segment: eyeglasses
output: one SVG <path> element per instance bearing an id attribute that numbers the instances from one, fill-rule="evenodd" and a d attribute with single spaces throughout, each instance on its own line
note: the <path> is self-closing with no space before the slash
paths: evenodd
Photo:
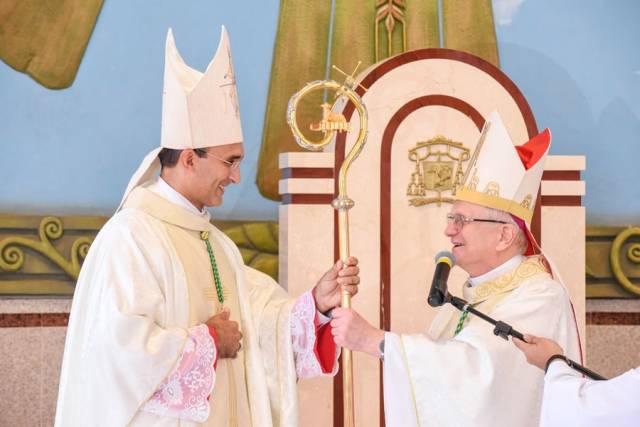
<path id="1" fill-rule="evenodd" d="M 236 158 L 232 161 L 227 160 L 217 156 L 205 150 L 200 150 L 200 152 L 206 154 L 204 155 L 210 156 L 222 162 L 227 165 L 230 169 L 234 170 L 238 169 L 242 160 L 241 158 Z"/>
<path id="2" fill-rule="evenodd" d="M 463 216 L 465 215 L 458 214 L 454 214 L 450 213 L 446 215 L 447 221 L 448 225 L 449 224 L 453 223 L 456 229 L 460 230 L 467 224 L 474 222 L 498 223 L 503 224 L 507 224 L 510 222 L 499 220 L 487 219 L 483 219 L 468 217 Z"/>

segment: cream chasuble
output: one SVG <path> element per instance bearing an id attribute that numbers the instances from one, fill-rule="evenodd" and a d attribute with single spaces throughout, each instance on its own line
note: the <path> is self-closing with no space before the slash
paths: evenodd
<path id="1" fill-rule="evenodd" d="M 207 218 L 187 210 L 142 187 L 138 187 L 130 194 L 124 207 L 103 227 L 92 246 L 79 278 L 72 306 L 62 369 L 56 423 L 60 426 L 113 426 L 136 425 L 171 426 L 297 426 L 296 374 L 291 339 L 290 311 L 294 301 L 269 277 L 244 265 L 238 249 L 231 240 L 209 223 Z M 216 296 L 210 261 L 200 231 L 208 231 L 224 291 L 224 306 L 231 310 L 231 319 L 239 322 L 242 335 L 242 349 L 236 359 L 218 359 L 215 382 L 211 397 L 209 418 L 202 424 L 169 417 L 162 417 L 140 410 L 175 366 L 187 339 L 186 329 L 202 323 L 223 309 Z"/>
<path id="2" fill-rule="evenodd" d="M 432 426 L 517 427 L 538 426 L 543 384 L 543 372 L 526 363 L 524 356 L 509 342 L 494 335 L 492 325 L 472 315 L 468 316 L 461 331 L 454 336 L 461 312 L 450 305 L 441 307 L 428 334 L 400 335 L 389 332 L 385 334 L 384 388 L 386 426 Z M 519 331 L 552 338 L 560 344 L 571 359 L 580 360 L 579 346 L 575 322 L 567 293 L 562 285 L 552 279 L 538 256 L 526 258 L 515 268 L 493 279 L 473 287 L 464 286 L 463 297 L 481 311 L 496 319 L 509 323 Z"/>

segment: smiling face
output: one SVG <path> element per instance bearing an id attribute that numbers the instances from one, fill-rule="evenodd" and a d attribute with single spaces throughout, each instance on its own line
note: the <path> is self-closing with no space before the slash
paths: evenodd
<path id="1" fill-rule="evenodd" d="M 219 206 L 223 203 L 223 198 L 226 187 L 230 184 L 235 184 L 240 182 L 240 171 L 239 167 L 232 167 L 231 164 L 242 160 L 244 153 L 242 143 L 238 143 L 212 147 L 205 149 L 206 154 L 202 157 L 196 155 L 192 157 L 192 168 L 189 169 L 188 179 L 189 199 L 199 210 L 206 206 Z"/>
<path id="2" fill-rule="evenodd" d="M 197 209 L 201 210 L 206 206 L 221 206 L 226 187 L 230 184 L 240 182 L 240 176 L 239 163 L 244 154 L 242 142 L 203 149 L 197 149 L 167 150 L 167 155 L 163 157 L 163 152 L 159 153 L 162 166 L 161 177 L 174 189 L 191 202 Z"/>
<path id="3" fill-rule="evenodd" d="M 444 233 L 450 240 L 453 245 L 452 252 L 456 258 L 456 264 L 466 271 L 472 277 L 476 277 L 490 271 L 505 262 L 504 257 L 504 237 L 505 226 L 511 226 L 511 224 L 504 224 L 489 222 L 472 222 L 466 223 L 461 227 L 456 225 L 453 221 L 449 221 Z M 458 201 L 454 203 L 450 213 L 462 215 L 467 218 L 488 219 L 486 208 L 469 202 Z"/>

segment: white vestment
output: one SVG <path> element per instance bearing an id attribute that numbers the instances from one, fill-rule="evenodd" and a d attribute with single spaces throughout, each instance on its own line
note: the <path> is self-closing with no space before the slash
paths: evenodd
<path id="1" fill-rule="evenodd" d="M 242 348 L 237 358 L 218 360 L 215 372 L 215 385 L 210 399 L 211 411 L 205 425 L 297 426 L 296 369 L 292 347 L 290 314 L 294 301 L 269 276 L 245 266 L 236 245 L 208 221 L 208 216 L 199 215 L 173 203 L 146 188 L 138 187 L 128 197 L 123 209 L 110 219 L 96 237 L 83 266 L 76 288 L 70 316 L 62 368 L 56 418 L 56 426 L 123 426 L 127 425 L 194 426 L 198 423 L 153 414 L 141 410 L 175 366 L 187 341 L 187 330 L 204 322 L 221 310 L 214 288 L 210 260 L 200 232 L 208 231 L 219 268 L 225 293 L 225 306 L 231 308 L 231 319 L 238 321 L 243 335 Z"/>
<path id="2" fill-rule="evenodd" d="M 454 336 L 461 313 L 450 304 L 442 307 L 433 322 L 429 334 L 401 335 L 389 332 L 385 334 L 384 381 L 384 405 L 387 426 L 432 426 L 517 427 L 538 426 L 543 386 L 543 372 L 527 363 L 523 355 L 512 343 L 494 335 L 492 325 L 470 313 L 462 330 Z M 550 337 L 559 343 L 570 358 L 580 361 L 580 353 L 576 325 L 567 292 L 562 285 L 552 279 L 539 257 L 523 258 L 515 267 L 473 287 L 465 285 L 462 296 L 478 310 L 498 320 L 502 320 L 521 332 Z"/>
<path id="3" fill-rule="evenodd" d="M 540 427 L 563 427 L 567 426 L 584 427 L 634 427 L 640 425 L 640 404 L 638 400 L 640 393 L 640 368 L 633 369 L 619 376 L 606 381 L 596 381 L 584 378 L 562 361 L 553 361 L 550 366 L 545 377 L 545 383 Z"/>

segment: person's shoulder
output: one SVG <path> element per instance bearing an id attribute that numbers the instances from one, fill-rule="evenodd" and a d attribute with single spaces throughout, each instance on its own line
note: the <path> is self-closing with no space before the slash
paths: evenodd
<path id="1" fill-rule="evenodd" d="M 542 295 L 559 298 L 564 298 L 568 295 L 563 285 L 551 275 L 547 267 L 540 258 L 535 256 L 526 258 L 523 264 L 528 264 L 527 268 L 522 270 L 526 273 L 522 277 L 522 283 L 519 289 L 521 293 L 525 293 L 529 295 Z"/>
<path id="2" fill-rule="evenodd" d="M 249 266 L 245 264 L 243 267 L 245 275 L 248 281 L 252 282 L 255 285 L 263 286 L 267 286 L 278 285 L 276 281 L 272 277 L 265 273 L 255 268 Z"/>
<path id="3" fill-rule="evenodd" d="M 99 237 L 104 240 L 123 239 L 121 243 L 125 243 L 129 239 L 135 241 L 148 238 L 154 235 L 158 220 L 141 210 L 132 208 L 127 208 L 119 211 L 110 218 L 101 229 Z"/>

